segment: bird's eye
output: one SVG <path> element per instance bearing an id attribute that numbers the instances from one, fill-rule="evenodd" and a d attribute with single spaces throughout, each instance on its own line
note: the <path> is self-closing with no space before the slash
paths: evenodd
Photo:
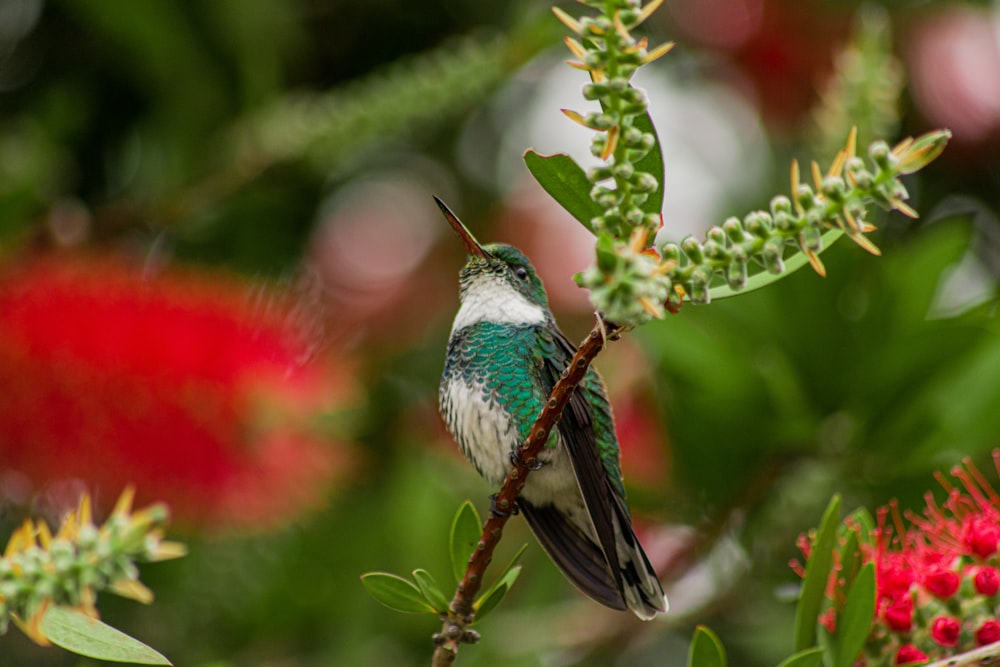
<path id="1" fill-rule="evenodd" d="M 514 272 L 517 278 L 524 280 L 528 278 L 528 272 L 526 268 L 518 266 L 519 267 L 515 267 Z"/>

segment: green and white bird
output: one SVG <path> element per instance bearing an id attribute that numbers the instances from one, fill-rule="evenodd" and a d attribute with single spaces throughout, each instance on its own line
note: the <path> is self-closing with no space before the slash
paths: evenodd
<path id="1" fill-rule="evenodd" d="M 447 427 L 478 472 L 492 485 L 500 486 L 512 464 L 512 453 L 523 443 L 556 382 L 576 350 L 559 329 L 549 309 L 546 292 L 530 261 L 517 248 L 502 244 L 481 245 L 444 203 L 434 198 L 465 246 L 469 258 L 460 272 L 460 306 L 451 331 L 439 395 L 440 410 Z M 639 618 L 650 619 L 668 609 L 663 589 L 633 530 L 621 474 L 620 453 L 610 405 L 600 376 L 592 368 L 577 389 L 538 459 L 541 466 L 528 477 L 517 504 L 542 547 L 571 582 L 592 599 L 614 609 L 633 611 Z"/>

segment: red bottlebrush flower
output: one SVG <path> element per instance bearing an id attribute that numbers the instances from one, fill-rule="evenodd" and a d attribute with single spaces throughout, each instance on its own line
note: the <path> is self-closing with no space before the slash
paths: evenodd
<path id="1" fill-rule="evenodd" d="M 946 616 L 940 616 L 935 619 L 931 626 L 931 636 L 935 642 L 946 647 L 953 647 L 957 645 L 960 637 L 961 623 L 957 618 Z"/>
<path id="2" fill-rule="evenodd" d="M 326 441 L 310 428 L 310 417 L 345 397 L 349 374 L 340 366 L 303 365 L 307 350 L 293 332 L 289 310 L 252 305 L 243 287 L 205 275 L 170 273 L 150 278 L 116 260 L 59 258 L 24 261 L 0 272 L 0 458 L 1 468 L 22 473 L 38 487 L 67 480 L 83 480 L 109 502 L 128 484 L 135 485 L 139 502 L 166 500 L 180 522 L 207 527 L 260 527 L 289 519 L 322 502 L 329 481 L 346 466 L 344 449 Z"/>
<path id="3" fill-rule="evenodd" d="M 913 622 L 913 601 L 911 596 L 905 596 L 892 603 L 885 611 L 884 616 L 886 623 L 890 629 L 896 632 L 906 633 L 911 630 Z"/>
<path id="4" fill-rule="evenodd" d="M 990 516 L 973 516 L 968 518 L 963 527 L 962 536 L 962 543 L 968 550 L 983 559 L 988 558 L 996 553 L 1000 537 L 1000 524 L 996 515 Z"/>
<path id="5" fill-rule="evenodd" d="M 991 619 L 984 622 L 975 633 L 977 646 L 983 646 L 1000 641 L 1000 620 Z"/>
<path id="6" fill-rule="evenodd" d="M 923 584 L 932 594 L 941 599 L 948 599 L 958 591 L 960 584 L 960 579 L 957 573 L 951 570 L 943 568 L 939 566 L 934 566 L 924 575 Z"/>
<path id="7" fill-rule="evenodd" d="M 940 505 L 928 492 L 923 513 L 901 512 L 895 502 L 877 512 L 877 524 L 870 534 L 858 533 L 861 562 L 875 564 L 876 586 L 876 611 L 871 643 L 865 648 L 866 654 L 885 662 L 892 658 L 898 665 L 927 661 L 927 656 L 907 641 L 910 637 L 933 638 L 935 657 L 948 657 L 972 649 L 975 645 L 1000 641 L 1000 620 L 940 615 L 943 606 L 939 600 L 948 600 L 948 609 L 981 609 L 983 601 L 979 596 L 992 597 L 1000 593 L 1000 569 L 982 562 L 996 557 L 995 535 L 1000 534 L 1000 496 L 985 477 L 968 459 L 950 472 L 960 484 L 954 484 L 942 475 L 937 477 L 948 496 Z M 835 562 L 828 584 L 828 596 L 835 601 L 843 601 L 845 584 L 839 563 Z M 808 541 L 800 538 L 799 546 L 807 558 L 811 549 Z M 1000 476 L 1000 449 L 993 453 L 994 463 Z M 975 632 L 962 632 L 963 620 L 969 629 L 979 626 Z M 849 529 L 861 531 L 857 525 L 847 524 Z M 794 569 L 801 574 L 806 570 L 801 565 Z"/>
<path id="8" fill-rule="evenodd" d="M 991 596 L 995 595 L 1000 589 L 1000 574 L 994 567 L 982 567 L 977 570 L 973 580 L 976 591 L 982 595 Z"/>
<path id="9" fill-rule="evenodd" d="M 928 656 L 912 644 L 903 644 L 897 651 L 894 663 L 896 665 L 901 665 L 920 664 L 930 660 Z"/>

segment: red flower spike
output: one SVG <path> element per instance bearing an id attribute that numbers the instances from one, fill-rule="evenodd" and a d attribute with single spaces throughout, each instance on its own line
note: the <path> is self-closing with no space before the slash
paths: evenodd
<path id="1" fill-rule="evenodd" d="M 896 665 L 904 665 L 921 664 L 929 660 L 928 656 L 912 644 L 904 644 L 897 651 L 894 663 Z"/>
<path id="2" fill-rule="evenodd" d="M 179 523 L 204 527 L 258 529 L 285 522 L 324 502 L 330 482 L 346 472 L 346 449 L 314 431 L 315 415 L 347 401 L 351 375 L 345 364 L 303 363 L 310 353 L 293 325 L 292 312 L 278 301 L 260 306 L 249 300 L 247 287 L 211 275 L 170 272 L 151 277 L 119 260 L 59 257 L 9 264 L 0 273 L 0 469 L 22 472 L 38 490 L 69 480 L 82 480 L 101 498 L 112 500 L 127 484 L 137 487 L 137 502 L 167 501 Z"/>
<path id="3" fill-rule="evenodd" d="M 1000 573 L 995 568 L 986 566 L 978 569 L 973 580 L 976 591 L 980 594 L 987 596 L 995 596 L 1000 588 Z"/>
<path id="4" fill-rule="evenodd" d="M 946 599 L 951 597 L 958 591 L 960 584 L 960 578 L 956 572 L 936 565 L 932 567 L 924 577 L 923 584 L 933 595 L 941 599 Z"/>
<path id="5" fill-rule="evenodd" d="M 933 640 L 942 646 L 949 647 L 953 647 L 957 645 L 959 640 L 961 629 L 961 623 L 957 618 L 946 616 L 940 616 L 933 621 L 931 628 L 931 636 Z"/>
<path id="6" fill-rule="evenodd" d="M 989 619 L 982 624 L 976 632 L 975 635 L 977 646 L 983 646 L 995 643 L 1000 641 L 1000 621 L 993 619 Z"/>

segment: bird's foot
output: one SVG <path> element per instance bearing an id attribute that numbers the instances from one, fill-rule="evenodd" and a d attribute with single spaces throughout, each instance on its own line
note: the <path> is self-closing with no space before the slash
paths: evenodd
<path id="1" fill-rule="evenodd" d="M 490 511 L 491 515 L 499 517 L 507 517 L 519 514 L 519 509 L 516 501 L 512 504 L 506 500 L 498 501 L 498 494 L 492 494 L 490 497 Z"/>
<path id="2" fill-rule="evenodd" d="M 535 456 L 526 461 L 520 457 L 520 449 L 513 449 L 510 454 L 510 461 L 516 466 L 520 468 L 532 471 L 538 471 L 545 463 Z"/>

